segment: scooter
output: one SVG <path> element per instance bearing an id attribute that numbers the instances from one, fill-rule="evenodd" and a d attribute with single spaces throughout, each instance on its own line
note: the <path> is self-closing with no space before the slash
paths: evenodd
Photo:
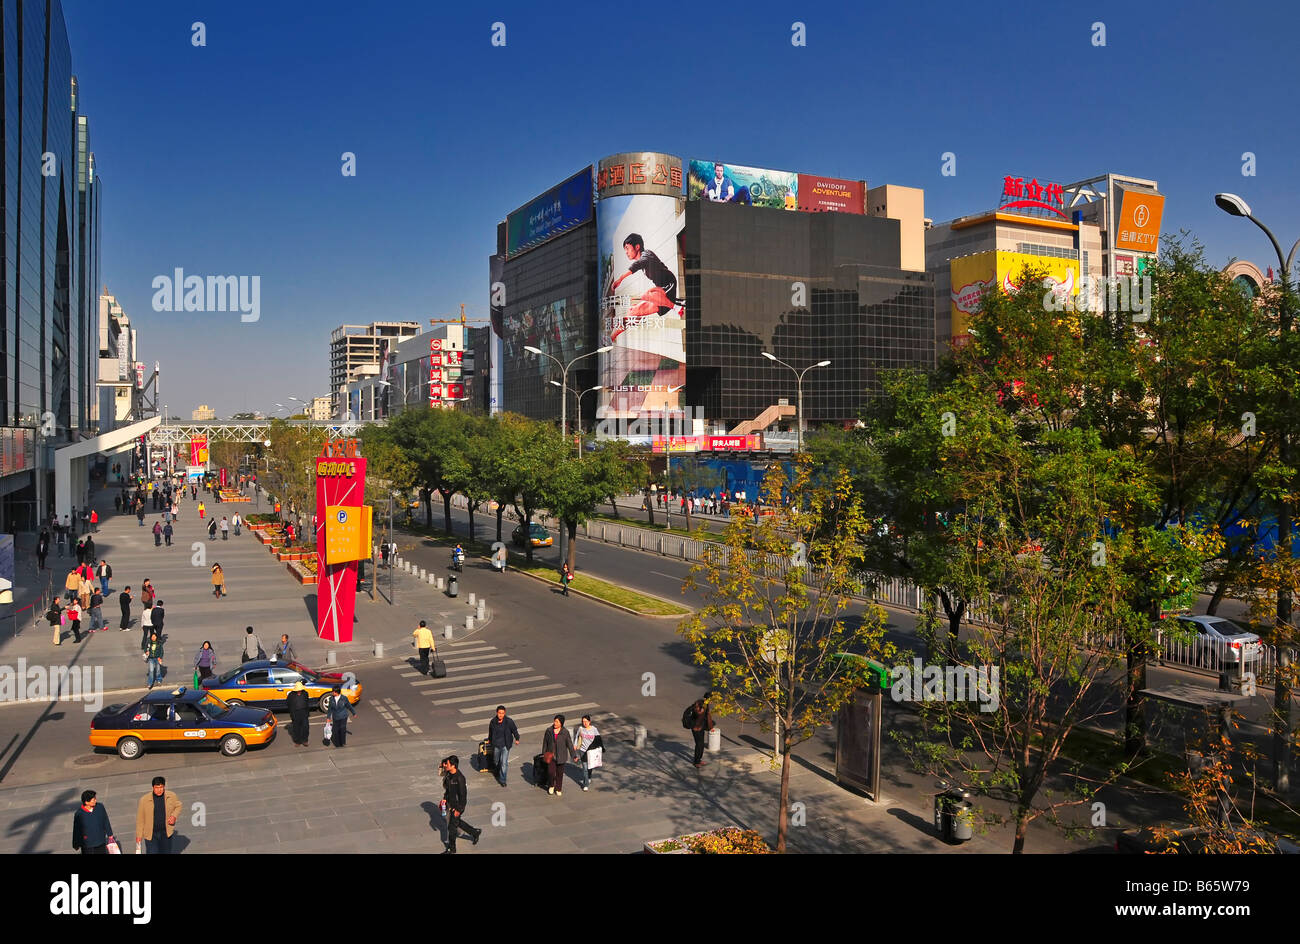
<path id="1" fill-rule="evenodd" d="M 459 572 L 463 571 L 464 551 L 452 551 L 451 568 Z"/>

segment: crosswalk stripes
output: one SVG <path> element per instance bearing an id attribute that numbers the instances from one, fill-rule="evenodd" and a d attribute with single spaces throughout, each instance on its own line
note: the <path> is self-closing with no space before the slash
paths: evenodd
<path id="1" fill-rule="evenodd" d="M 448 666 L 450 675 L 441 679 L 425 678 L 409 671 L 411 663 L 405 662 L 391 666 L 423 695 L 428 696 L 432 707 L 449 710 L 469 719 L 455 722 L 456 727 L 464 731 L 484 727 L 498 704 L 507 704 L 521 734 L 539 733 L 549 727 L 554 716 L 561 713 L 574 721 L 598 706 L 564 684 L 557 682 L 482 640 L 470 640 L 462 643 L 447 643 L 439 648 L 438 655 Z M 598 716 L 603 722 L 617 717 L 609 712 Z"/>

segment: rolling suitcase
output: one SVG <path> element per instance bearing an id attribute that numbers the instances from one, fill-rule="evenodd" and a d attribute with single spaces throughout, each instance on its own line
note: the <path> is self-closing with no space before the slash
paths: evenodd
<path id="1" fill-rule="evenodd" d="M 479 772 L 489 772 L 496 774 L 494 753 L 488 740 L 484 739 L 479 742 L 478 749 L 478 768 Z"/>
<path id="2" fill-rule="evenodd" d="M 534 781 L 536 785 L 544 789 L 549 787 L 549 766 L 545 763 L 542 753 L 534 756 L 533 765 L 533 771 Z"/>
<path id="3" fill-rule="evenodd" d="M 436 679 L 445 678 L 447 674 L 445 663 L 436 656 L 432 658 L 432 677 Z"/>

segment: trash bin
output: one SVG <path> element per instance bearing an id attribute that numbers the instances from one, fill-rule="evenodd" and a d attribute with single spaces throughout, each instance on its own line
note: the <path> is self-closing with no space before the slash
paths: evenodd
<path id="1" fill-rule="evenodd" d="M 973 837 L 974 805 L 969 792 L 952 787 L 935 795 L 934 820 L 936 830 L 945 843 L 954 843 L 968 841 Z"/>
<path id="2" fill-rule="evenodd" d="M 454 598 L 458 596 L 458 577 L 454 574 L 450 574 L 447 579 L 447 595 Z"/>

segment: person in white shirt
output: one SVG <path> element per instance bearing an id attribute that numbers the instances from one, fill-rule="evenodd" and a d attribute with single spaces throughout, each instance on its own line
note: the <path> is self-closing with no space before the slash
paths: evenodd
<path id="1" fill-rule="evenodd" d="M 583 792 L 588 791 L 591 779 L 588 752 L 599 737 L 599 732 L 593 724 L 590 715 L 584 715 L 576 732 L 575 743 L 581 762 L 582 776 L 581 785 Z"/>

